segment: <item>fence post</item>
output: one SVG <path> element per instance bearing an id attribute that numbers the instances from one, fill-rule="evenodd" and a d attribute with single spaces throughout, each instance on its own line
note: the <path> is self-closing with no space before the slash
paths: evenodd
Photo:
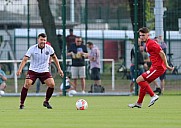
<path id="1" fill-rule="evenodd" d="M 114 70 L 115 72 L 115 66 L 114 68 L 115 64 L 114 59 L 112 59 L 112 90 L 115 90 L 115 75 Z"/>
<path id="2" fill-rule="evenodd" d="M 18 91 L 17 76 L 16 74 L 17 70 L 17 62 L 15 60 L 14 65 L 14 77 L 15 89 L 15 93 L 19 92 Z"/>

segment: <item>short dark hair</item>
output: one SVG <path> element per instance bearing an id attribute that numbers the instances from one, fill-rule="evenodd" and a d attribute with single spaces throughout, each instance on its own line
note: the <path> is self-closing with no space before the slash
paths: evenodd
<path id="1" fill-rule="evenodd" d="M 86 43 L 89 45 L 93 45 L 93 43 L 89 41 L 89 42 Z"/>
<path id="2" fill-rule="evenodd" d="M 147 27 L 143 27 L 139 29 L 138 32 L 145 33 L 149 33 L 149 29 Z"/>
<path id="3" fill-rule="evenodd" d="M 73 32 L 73 29 L 69 29 L 69 32 Z"/>
<path id="4" fill-rule="evenodd" d="M 45 38 L 46 37 L 47 37 L 45 33 L 40 33 L 38 36 L 38 38 L 41 37 Z"/>

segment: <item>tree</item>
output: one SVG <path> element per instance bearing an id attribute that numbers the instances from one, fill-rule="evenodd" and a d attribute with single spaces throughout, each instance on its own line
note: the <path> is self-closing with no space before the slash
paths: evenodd
<path id="1" fill-rule="evenodd" d="M 39 11 L 40 15 L 43 25 L 44 28 L 47 35 L 48 41 L 51 42 L 52 46 L 53 47 L 58 58 L 61 58 L 61 50 L 59 49 L 60 45 L 59 47 L 60 43 L 59 45 L 58 40 L 56 33 L 56 28 L 54 18 L 51 12 L 49 4 L 49 0 L 37 0 L 38 2 Z"/>
<path id="2" fill-rule="evenodd" d="M 56 28 L 54 18 L 51 12 L 51 10 L 49 4 L 49 0 L 37 0 L 39 9 L 40 16 L 43 24 L 43 26 L 47 35 L 48 41 L 51 42 L 52 46 L 53 47 L 58 58 L 61 58 L 61 50 L 58 48 L 60 48 L 57 35 L 56 34 Z M 5 0 L 7 5 L 13 3 L 13 0 Z"/>

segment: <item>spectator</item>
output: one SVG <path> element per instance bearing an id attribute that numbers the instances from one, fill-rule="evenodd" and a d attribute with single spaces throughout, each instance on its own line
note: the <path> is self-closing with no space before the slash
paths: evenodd
<path id="1" fill-rule="evenodd" d="M 4 91 L 7 85 L 6 84 L 7 78 L 5 73 L 1 68 L 1 64 L 0 67 L 0 90 Z"/>
<path id="2" fill-rule="evenodd" d="M 163 74 L 159 77 L 160 81 L 160 87 L 157 83 L 156 89 L 153 91 L 156 93 L 158 93 L 158 95 L 163 94 L 165 84 L 166 72 L 165 70 L 164 74 Z M 166 52 L 167 46 L 165 42 L 163 41 L 162 36 L 159 36 L 156 41 L 160 44 L 160 46 L 166 55 Z"/>
<path id="3" fill-rule="evenodd" d="M 71 45 L 71 44 L 75 43 L 76 34 L 75 36 L 73 33 L 73 29 L 69 29 L 69 35 L 67 35 L 66 39 L 67 47 L 67 51 L 68 51 Z"/>
<path id="4" fill-rule="evenodd" d="M 130 72 L 131 79 L 130 88 L 130 93 L 134 93 L 134 88 L 135 76 L 134 78 L 135 74 L 135 47 L 134 45 L 132 49 L 131 50 L 131 54 L 130 52 L 131 57 L 131 61 Z M 138 70 L 138 75 L 142 74 L 144 71 L 143 65 L 144 63 L 143 55 L 140 50 L 141 41 L 142 40 L 138 39 L 138 55 L 137 53 L 138 57 L 137 56 L 138 60 L 137 58 Z"/>
<path id="5" fill-rule="evenodd" d="M 101 85 L 100 72 L 100 51 L 98 47 L 94 44 L 92 42 L 88 42 L 87 45 L 90 50 L 91 50 L 88 56 L 88 57 L 90 61 L 91 76 L 91 79 L 94 80 L 94 84 L 99 85 Z"/>
<path id="6" fill-rule="evenodd" d="M 20 109 L 24 109 L 24 103 L 27 96 L 28 91 L 31 86 L 32 85 L 33 85 L 37 78 L 39 78 L 42 84 L 46 84 L 48 88 L 47 89 L 46 95 L 45 99 L 43 103 L 43 106 L 49 109 L 52 109 L 52 107 L 49 103 L 49 101 L 54 91 L 55 84 L 54 80 L 51 75 L 49 71 L 49 65 L 50 59 L 51 57 L 54 61 L 58 71 L 58 72 L 62 78 L 64 74 L 59 64 L 59 62 L 53 48 L 50 46 L 46 44 L 47 40 L 47 38 L 46 34 L 42 33 L 38 35 L 38 44 L 36 44 L 30 47 L 26 53 L 22 61 L 16 74 L 17 74 L 18 77 L 22 72 L 22 70 L 29 58 L 31 59 L 30 64 L 30 66 L 28 72 L 26 76 L 26 79 L 23 87 L 22 87 L 20 99 Z"/>
<path id="7" fill-rule="evenodd" d="M 62 36 L 63 35 L 59 34 L 57 35 L 59 46 L 59 48 L 62 56 L 63 43 Z M 61 58 L 62 57 L 58 58 L 61 59 Z"/>
<path id="8" fill-rule="evenodd" d="M 70 96 L 72 96 L 72 92 L 74 95 L 76 92 L 74 88 L 74 83 L 69 79 L 72 78 L 68 75 L 67 74 L 66 80 L 65 91 L 68 92 L 69 97 Z M 60 86 L 60 95 L 62 95 L 63 87 L 63 82 Z"/>
<path id="9" fill-rule="evenodd" d="M 71 56 L 72 60 L 72 64 L 71 68 L 72 78 L 74 81 L 75 89 L 76 91 L 77 83 L 77 79 L 80 78 L 81 82 L 82 89 L 82 93 L 85 93 L 85 76 L 86 78 L 85 69 L 85 55 L 87 54 L 87 50 L 86 46 L 82 44 L 82 38 L 80 37 L 76 37 L 75 42 L 76 43 L 71 44 L 70 49 L 68 51 L 67 55 L 70 56 Z"/>

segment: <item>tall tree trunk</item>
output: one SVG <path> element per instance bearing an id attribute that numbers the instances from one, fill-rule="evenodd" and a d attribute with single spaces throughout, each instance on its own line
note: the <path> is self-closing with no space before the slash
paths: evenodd
<path id="1" fill-rule="evenodd" d="M 56 33 L 56 28 L 54 18 L 51 12 L 49 4 L 49 0 L 36 0 L 38 1 L 38 5 L 41 19 L 43 24 L 43 26 L 47 35 L 47 38 L 50 43 L 51 41 L 52 47 L 53 47 L 58 58 L 61 58 L 61 50 L 58 48 L 60 48 L 59 44 L 60 45 L 58 42 L 58 39 Z"/>

